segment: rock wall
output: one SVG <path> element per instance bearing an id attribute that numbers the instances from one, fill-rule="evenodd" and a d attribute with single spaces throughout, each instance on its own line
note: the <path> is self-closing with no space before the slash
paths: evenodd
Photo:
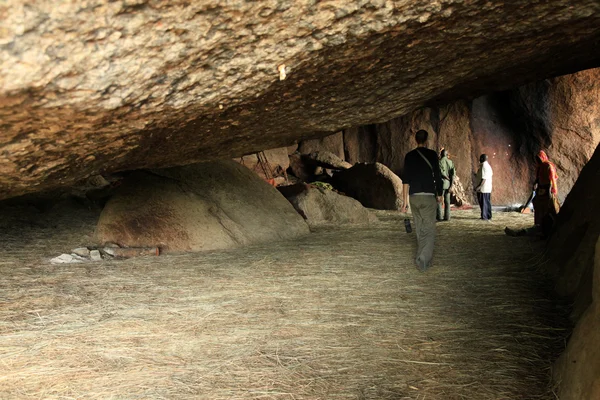
<path id="1" fill-rule="evenodd" d="M 556 280 L 559 293 L 570 298 L 574 303 L 573 318 L 577 323 L 565 351 L 557 362 L 554 372 L 554 378 L 559 384 L 559 396 L 561 400 L 600 399 L 600 214 L 596 210 L 600 202 L 600 146 L 598 146 L 592 158 L 582 171 L 580 177 L 569 194 L 559 214 L 556 229 L 549 240 L 547 258 L 552 267 L 551 271 Z"/>
<path id="2" fill-rule="evenodd" d="M 493 204 L 503 205 L 523 203 L 529 195 L 535 175 L 535 156 L 540 149 L 546 149 L 551 160 L 557 165 L 559 177 L 559 196 L 562 201 L 569 192 L 583 167 L 600 141 L 600 69 L 592 69 L 523 86 L 513 90 L 494 93 L 476 98 L 470 101 L 457 101 L 444 106 L 426 107 L 401 117 L 367 128 L 356 129 L 347 131 L 347 137 L 351 140 L 349 148 L 376 148 L 376 160 L 387 166 L 398 175 L 402 174 L 404 155 L 416 145 L 413 138 L 415 131 L 425 128 L 430 134 L 429 147 L 438 150 L 443 147 L 448 150 L 467 193 L 472 193 L 479 155 L 486 152 L 494 171 Z M 354 150 L 349 153 L 354 161 L 363 161 L 358 151 Z M 376 136 L 373 140 L 373 130 Z"/>
<path id="3" fill-rule="evenodd" d="M 314 152 L 328 152 L 338 157 L 342 160 L 344 160 L 344 141 L 343 132 L 338 132 L 338 133 L 321 138 L 301 141 L 298 146 L 298 151 L 302 154 L 310 154 Z"/>
<path id="4" fill-rule="evenodd" d="M 290 167 L 290 163 L 287 146 L 281 148 L 265 150 L 264 153 L 264 163 L 259 162 L 258 156 L 254 153 L 246 155 L 233 159 L 233 161 L 237 162 L 255 172 L 262 178 L 265 179 L 272 177 L 283 177 L 285 171 Z"/>
<path id="5" fill-rule="evenodd" d="M 226 2 L 169 0 L 97 1 L 7 0 L 0 5 L 0 121 L 0 199 L 70 184 L 97 173 L 182 165 L 210 159 L 238 157 L 259 150 L 290 145 L 295 140 L 327 134 L 363 124 L 389 120 L 434 101 L 442 103 L 600 65 L 600 5 L 597 0 L 526 2 L 491 2 L 486 0 L 394 1 L 231 0 Z"/>

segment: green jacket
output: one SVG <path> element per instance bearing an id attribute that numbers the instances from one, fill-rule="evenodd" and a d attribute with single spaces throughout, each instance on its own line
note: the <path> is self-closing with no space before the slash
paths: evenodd
<path id="1" fill-rule="evenodd" d="M 455 169 L 454 165 L 452 161 L 446 157 L 440 158 L 439 164 L 442 177 L 443 185 L 443 189 L 449 189 L 452 184 L 454 180 L 455 174 Z"/>

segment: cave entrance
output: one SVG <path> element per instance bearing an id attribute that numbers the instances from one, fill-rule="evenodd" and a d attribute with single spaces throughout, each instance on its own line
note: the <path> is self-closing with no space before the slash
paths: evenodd
<path id="1" fill-rule="evenodd" d="M 415 239 L 405 233 L 399 212 L 377 211 L 379 222 L 366 226 L 324 227 L 298 239 L 231 250 L 65 265 L 50 265 L 47 256 L 91 235 L 97 214 L 85 209 L 68 209 L 48 220 L 21 208 L 17 228 L 1 230 L 2 254 L 0 261 L 0 325 L 2 372 L 0 396 L 44 397 L 245 398 L 488 399 L 513 398 L 544 399 L 551 395 L 549 367 L 563 347 L 565 318 L 550 297 L 551 285 L 539 278 L 540 244 L 527 238 L 513 239 L 498 232 L 498 225 L 529 226 L 532 217 L 514 213 L 496 213 L 493 224 L 481 224 L 477 210 L 456 210 L 452 223 L 439 225 L 434 268 L 424 275 L 414 268 Z"/>

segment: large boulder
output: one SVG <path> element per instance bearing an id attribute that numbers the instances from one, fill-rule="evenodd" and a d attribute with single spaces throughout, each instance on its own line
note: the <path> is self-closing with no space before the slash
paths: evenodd
<path id="1" fill-rule="evenodd" d="M 379 163 L 370 164 L 364 163 L 357 163 L 352 168 L 334 173 L 332 183 L 335 188 L 349 196 L 358 200 L 366 207 L 385 210 L 399 210 L 402 206 L 402 180 L 384 165 Z"/>
<path id="2" fill-rule="evenodd" d="M 558 215 L 555 228 L 549 240 L 548 247 L 548 257 L 553 268 L 552 272 L 556 279 L 558 293 L 575 300 L 575 314 L 579 316 L 591 301 L 591 282 L 593 274 L 594 247 L 600 234 L 600 214 L 597 209 L 600 204 L 600 145 L 599 145 L 590 161 L 584 167 L 578 180 L 567 197 Z"/>
<path id="3" fill-rule="evenodd" d="M 230 248 L 245 245 L 294 238 L 308 233 L 308 226 L 302 218 L 279 192 L 246 168 L 232 161 L 220 161 L 148 172 L 136 172 L 128 176 L 103 210 L 99 219 L 96 232 L 98 241 L 102 243 L 110 242 L 129 247 L 159 247 L 164 251 L 199 251 Z"/>
<path id="4" fill-rule="evenodd" d="M 593 283 L 593 301 L 578 322 L 570 338 L 566 349 L 557 362 L 554 371 L 554 380 L 559 384 L 558 395 L 561 400 L 600 399 L 600 237 L 595 247 L 595 265 Z"/>
<path id="5" fill-rule="evenodd" d="M 577 323 L 570 338 L 567 347 L 555 366 L 554 377 L 559 385 L 558 393 L 561 400 L 600 399 L 600 213 L 596 212 L 600 201 L 600 144 L 591 159 L 582 170 L 580 176 L 567 197 L 558 215 L 555 228 L 548 242 L 547 259 L 559 293 L 569 299 L 574 305 L 571 317 Z"/>
<path id="6" fill-rule="evenodd" d="M 366 224 L 375 222 L 378 220 L 376 216 L 356 200 L 339 194 L 334 191 L 316 186 L 304 184 L 295 185 L 278 188 L 282 193 L 305 219 L 310 226 L 316 226 L 332 224 L 338 225 L 343 224 Z"/>
<path id="7" fill-rule="evenodd" d="M 334 154 L 330 152 L 326 151 L 320 151 L 316 152 L 313 152 L 303 156 L 304 158 L 308 160 L 313 164 L 317 166 L 327 169 L 333 169 L 337 170 L 342 169 L 349 169 L 353 165 L 345 161 L 344 161 Z"/>

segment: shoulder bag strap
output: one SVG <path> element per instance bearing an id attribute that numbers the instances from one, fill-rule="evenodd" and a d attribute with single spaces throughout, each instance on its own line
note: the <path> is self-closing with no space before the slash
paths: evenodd
<path id="1" fill-rule="evenodd" d="M 433 168 L 431 164 L 427 158 L 417 149 L 416 150 L 418 153 L 425 161 L 432 171 L 433 174 Z"/>

